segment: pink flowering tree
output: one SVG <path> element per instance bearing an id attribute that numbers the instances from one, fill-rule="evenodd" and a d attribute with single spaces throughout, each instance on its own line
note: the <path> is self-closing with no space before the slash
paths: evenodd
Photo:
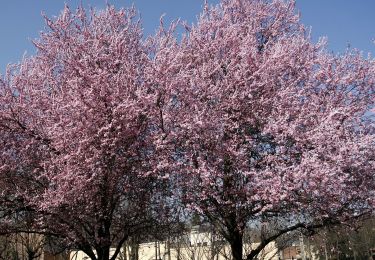
<path id="1" fill-rule="evenodd" d="M 157 93 L 147 83 L 145 72 L 149 64 L 148 54 L 142 42 L 142 31 L 134 9 L 116 10 L 109 5 L 105 10 L 87 12 L 81 8 L 72 13 L 67 6 L 55 20 L 46 19 L 47 28 L 35 42 L 37 53 L 34 57 L 24 59 L 18 66 L 10 67 L 0 86 L 0 166 L 0 183 L 4 188 L 0 194 L 2 225 L 15 229 L 15 214 L 27 211 L 34 216 L 33 231 L 54 236 L 67 247 L 82 250 L 92 259 L 104 260 L 115 259 L 123 243 L 129 236 L 146 232 L 154 225 L 166 190 L 162 172 L 156 177 L 157 168 L 155 164 L 157 151 L 154 141 L 159 128 L 157 111 L 153 109 Z M 116 250 L 110 254 L 110 247 Z"/>
<path id="2" fill-rule="evenodd" d="M 126 239 L 149 231 L 161 219 L 160 212 L 171 213 L 172 201 L 165 198 L 171 191 L 167 181 L 174 186 L 175 203 L 180 200 L 191 209 L 200 213 L 216 225 L 231 247 L 234 260 L 243 259 L 244 234 L 248 226 L 261 226 L 260 242 L 247 253 L 246 258 L 253 259 L 270 243 L 284 234 L 298 229 L 309 232 L 323 226 L 347 222 L 373 212 L 375 194 L 374 165 L 374 129 L 373 116 L 375 81 L 375 62 L 354 51 L 338 56 L 330 54 L 325 50 L 324 41 L 314 44 L 299 21 L 293 2 L 278 0 L 223 0 L 219 6 L 211 7 L 206 4 L 197 24 L 191 27 L 186 25 L 186 34 L 179 43 L 173 35 L 176 23 L 167 30 L 162 26 L 157 35 L 144 44 L 134 8 L 117 11 L 111 6 L 100 12 L 86 12 L 81 8 L 72 13 L 67 6 L 56 20 L 46 18 L 47 29 L 35 43 L 37 54 L 8 69 L 7 75 L 0 82 L 0 212 L 2 231 L 31 231 L 54 236 L 61 245 L 82 250 L 92 259 L 115 259 Z M 26 219 L 34 220 L 24 225 Z"/>
<path id="3" fill-rule="evenodd" d="M 173 39 L 173 30 L 162 30 L 158 38 L 154 40 L 155 85 L 160 86 L 159 109 L 163 124 L 165 149 L 170 149 L 170 166 L 181 181 L 182 198 L 188 207 L 201 213 L 219 227 L 221 233 L 231 246 L 233 259 L 238 260 L 243 259 L 243 238 L 247 225 L 269 226 L 273 229 L 261 235 L 260 242 L 246 255 L 246 259 L 253 259 L 270 243 L 284 234 L 296 230 L 311 232 L 319 227 L 346 222 L 373 212 L 375 183 L 374 170 L 375 162 L 373 113 L 368 111 L 374 106 L 375 89 L 374 64 L 373 59 L 364 59 L 357 51 L 349 51 L 340 57 L 326 52 L 324 41 L 314 44 L 299 19 L 293 2 L 277 0 L 267 1 L 223 0 L 220 5 L 213 7 L 206 5 L 196 24 L 191 27 L 186 26 L 186 34 L 180 43 Z"/>

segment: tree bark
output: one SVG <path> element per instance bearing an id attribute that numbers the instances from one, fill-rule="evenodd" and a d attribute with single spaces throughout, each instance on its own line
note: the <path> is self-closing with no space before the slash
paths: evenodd
<path id="1" fill-rule="evenodd" d="M 155 242 L 155 259 L 157 260 L 158 258 L 158 245 L 156 240 Z"/>
<path id="2" fill-rule="evenodd" d="M 99 248 L 101 249 L 97 249 L 97 260 L 110 260 L 110 246 L 106 246 L 104 247 Z"/>
<path id="3" fill-rule="evenodd" d="M 231 240 L 229 241 L 231 249 L 232 257 L 233 260 L 242 260 L 243 258 L 243 236 L 240 232 L 236 231 L 231 234 Z"/>

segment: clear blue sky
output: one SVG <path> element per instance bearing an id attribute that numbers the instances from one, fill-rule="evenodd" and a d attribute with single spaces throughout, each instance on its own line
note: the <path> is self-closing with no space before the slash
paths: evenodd
<path id="1" fill-rule="evenodd" d="M 362 50 L 367 54 L 368 52 L 375 53 L 375 46 L 372 42 L 375 37 L 375 0 L 297 0 L 297 6 L 301 13 L 303 24 L 312 27 L 312 33 L 314 41 L 321 36 L 327 36 L 329 41 L 329 49 L 335 52 L 343 52 L 348 45 Z M 3 72 L 7 63 L 13 63 L 19 61 L 25 52 L 29 55 L 34 54 L 34 48 L 29 40 L 38 37 L 38 33 L 44 28 L 44 22 L 41 16 L 41 10 L 49 16 L 58 15 L 65 2 L 73 8 L 77 7 L 81 1 L 86 6 L 90 5 L 99 8 L 105 7 L 105 0 L 36 0 L 32 1 L 20 0 L 9 0 L 1 2 L 0 15 L 0 72 Z M 194 21 L 202 6 L 203 0 L 109 0 L 108 2 L 114 4 L 118 7 L 134 4 L 141 13 L 146 35 L 154 32 L 158 24 L 160 15 L 166 12 L 166 21 L 179 17 L 190 22 Z M 218 3 L 220 0 L 210 0 L 211 3 Z"/>

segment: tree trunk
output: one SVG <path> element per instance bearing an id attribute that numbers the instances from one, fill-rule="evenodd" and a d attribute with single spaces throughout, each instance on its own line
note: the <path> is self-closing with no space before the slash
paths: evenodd
<path id="1" fill-rule="evenodd" d="M 166 253 L 167 251 L 167 260 L 171 260 L 171 255 L 170 242 L 170 238 L 169 236 L 166 243 L 168 244 L 166 244 L 167 248 Z"/>
<path id="2" fill-rule="evenodd" d="M 97 260 L 110 260 L 110 246 L 106 246 L 98 249 L 96 249 L 97 253 Z"/>
<path id="3" fill-rule="evenodd" d="M 135 260 L 139 260 L 139 246 L 138 242 L 135 246 L 135 251 L 136 249 L 135 254 Z"/>
<path id="4" fill-rule="evenodd" d="M 34 252 L 29 252 L 27 253 L 28 257 L 28 260 L 34 260 L 35 257 L 36 259 L 35 254 Z"/>
<path id="5" fill-rule="evenodd" d="M 177 251 L 177 260 L 181 260 L 181 257 L 180 250 L 181 252 L 180 248 L 181 249 L 180 237 L 178 237 L 177 244 L 176 253 Z"/>
<path id="6" fill-rule="evenodd" d="M 215 259 L 215 255 L 214 240 L 214 230 L 212 227 L 211 231 L 210 240 L 210 260 L 214 260 Z"/>
<path id="7" fill-rule="evenodd" d="M 229 241 L 231 249 L 232 257 L 233 260 L 242 260 L 243 258 L 243 235 L 239 232 L 234 232 L 231 237 L 231 241 Z"/>

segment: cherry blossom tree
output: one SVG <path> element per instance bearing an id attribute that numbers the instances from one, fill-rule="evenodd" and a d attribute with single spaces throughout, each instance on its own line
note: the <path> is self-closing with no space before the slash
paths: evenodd
<path id="1" fill-rule="evenodd" d="M 87 12 L 80 8 L 74 13 L 67 6 L 56 20 L 46 18 L 47 28 L 35 42 L 37 54 L 8 69 L 6 76 L 0 82 L 0 210 L 1 224 L 3 232 L 22 231 L 25 216 L 32 216 L 33 231 L 51 236 L 63 246 L 82 250 L 92 259 L 115 259 L 125 241 L 158 225 L 159 213 L 171 214 L 177 210 L 171 207 L 180 202 L 203 215 L 219 228 L 221 235 L 230 243 L 233 260 L 243 259 L 243 238 L 247 226 L 257 227 L 262 231 L 259 243 L 247 253 L 246 258 L 253 259 L 272 241 L 289 232 L 299 229 L 310 233 L 317 228 L 349 221 L 373 213 L 374 203 L 374 117 L 375 61 L 354 50 L 341 55 L 333 55 L 326 50 L 324 40 L 314 44 L 296 14 L 294 2 L 278 0 L 223 0 L 219 6 L 206 5 L 195 26 L 186 26 L 186 34 L 179 42 L 174 35 L 177 22 L 166 28 L 162 24 L 157 34 L 146 42 L 142 40 L 141 28 L 134 9 L 115 10 L 111 5 L 104 10 Z M 110 249 L 113 245 L 116 249 L 111 257 Z M 175 196 L 174 201 L 169 199 L 170 192 Z"/>
<path id="2" fill-rule="evenodd" d="M 132 8 L 118 11 L 110 5 L 105 10 L 86 12 L 82 7 L 73 12 L 66 6 L 59 17 L 53 20 L 46 17 L 47 28 L 34 43 L 38 51 L 34 57 L 26 58 L 18 65 L 8 68 L 7 75 L 2 79 L 0 89 L 0 150 L 1 154 L 0 182 L 6 189 L 1 190 L 1 206 L 5 208 L 0 212 L 4 227 L 15 228 L 14 214 L 26 211 L 34 214 L 34 231 L 54 237 L 67 247 L 82 250 L 92 259 L 104 260 L 116 258 L 124 242 L 130 236 L 148 231 L 156 223 L 165 188 L 163 173 L 156 175 L 157 169 L 155 165 L 157 152 L 154 141 L 159 129 L 156 121 L 159 117 L 155 108 L 156 92 L 146 83 L 145 71 L 149 63 L 148 53 L 142 42 L 142 32 L 136 11 Z M 111 246 L 116 249 L 110 254 Z"/>
<path id="3" fill-rule="evenodd" d="M 163 29 L 153 41 L 154 53 L 154 84 L 159 87 L 158 105 L 163 124 L 165 150 L 169 148 L 169 166 L 181 181 L 182 198 L 188 207 L 201 213 L 214 223 L 218 223 L 222 234 L 231 245 L 233 260 L 243 259 L 243 236 L 246 225 L 257 225 L 260 229 L 272 225 L 272 232 L 262 232 L 261 242 L 246 255 L 246 259 L 254 259 L 265 246 L 282 235 L 297 229 L 311 232 L 319 227 L 341 223 L 373 212 L 375 183 L 374 174 L 374 116 L 369 110 L 373 108 L 375 95 L 374 60 L 370 58 L 366 59 L 357 51 L 349 51 L 342 55 L 331 54 L 326 50 L 324 39 L 314 44 L 296 13 L 294 2 L 277 0 L 270 1 L 254 0 L 224 0 L 217 6 L 206 5 L 196 24 L 189 26 L 185 24 L 186 32 L 180 43 L 173 38 L 173 27 L 169 30 Z"/>

